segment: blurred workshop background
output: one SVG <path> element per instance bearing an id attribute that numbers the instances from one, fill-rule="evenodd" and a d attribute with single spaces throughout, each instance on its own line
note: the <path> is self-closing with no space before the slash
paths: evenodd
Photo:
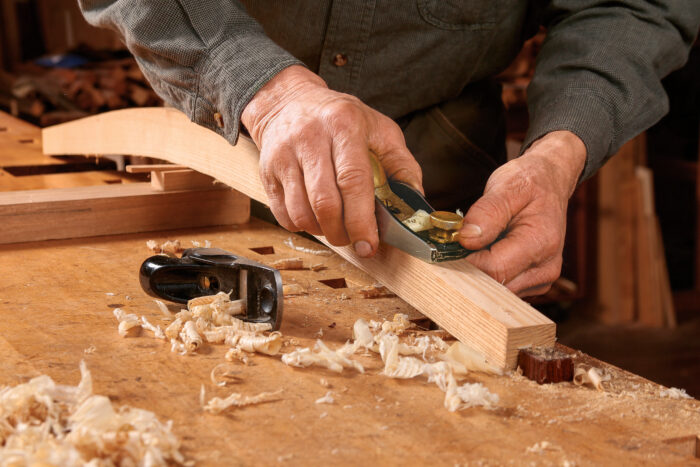
<path id="1" fill-rule="evenodd" d="M 549 294 L 529 301 L 557 322 L 560 342 L 665 385 L 685 388 L 691 396 L 700 397 L 700 188 L 700 44 L 696 42 L 686 66 L 663 80 L 670 99 L 670 113 L 652 128 L 630 141 L 595 177 L 581 184 L 571 200 L 564 266 L 561 278 Z M 119 108 L 162 105 L 120 40 L 111 32 L 90 27 L 82 17 L 74 0 L 0 0 L 0 110 L 43 127 Z M 124 161 L 116 156 L 109 158 L 64 157 L 52 163 L 33 164 L 18 158 L 0 161 L 0 191 L 141 181 L 145 174 L 123 173 Z M 513 158 L 517 154 L 528 124 L 526 96 L 539 48 L 546 34 L 544 30 L 527 43 L 514 63 L 500 75 L 508 118 L 508 152 Z"/>

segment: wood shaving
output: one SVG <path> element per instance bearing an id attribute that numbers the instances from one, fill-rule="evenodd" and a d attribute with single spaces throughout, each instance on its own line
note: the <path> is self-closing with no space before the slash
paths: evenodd
<path id="1" fill-rule="evenodd" d="M 403 334 L 406 330 L 414 325 L 408 318 L 408 316 L 404 314 L 395 314 L 392 321 L 384 321 L 381 325 L 381 333 L 390 333 L 394 334 L 399 335 Z"/>
<path id="2" fill-rule="evenodd" d="M 286 258 L 282 259 L 272 262 L 271 266 L 279 270 L 298 270 L 303 269 L 303 260 L 300 258 Z"/>
<path id="3" fill-rule="evenodd" d="M 174 321 L 167 326 L 164 332 L 167 338 L 171 339 L 177 339 L 185 323 L 191 319 L 191 315 L 187 314 L 188 315 L 181 315 L 177 317 Z"/>
<path id="4" fill-rule="evenodd" d="M 154 300 L 155 303 L 157 307 L 165 317 L 170 318 L 172 318 L 172 314 L 168 308 L 165 303 L 159 300 Z"/>
<path id="5" fill-rule="evenodd" d="M 291 237 L 284 240 L 284 244 L 294 250 L 305 253 L 323 256 L 332 256 L 332 251 L 325 249 L 313 249 L 295 245 Z"/>
<path id="6" fill-rule="evenodd" d="M 687 393 L 685 389 L 681 389 L 673 387 L 669 388 L 660 390 L 659 395 L 661 398 L 665 397 L 673 399 L 692 399 L 692 397 Z"/>
<path id="7" fill-rule="evenodd" d="M 242 381 L 240 377 L 236 376 L 241 373 L 233 367 L 230 363 L 222 363 L 215 366 L 210 373 L 210 379 L 215 386 L 222 387 L 230 383 L 239 383 Z"/>
<path id="8" fill-rule="evenodd" d="M 402 221 L 404 225 L 414 232 L 419 232 L 432 229 L 433 228 L 429 213 L 424 210 L 420 209 L 413 213 L 410 217 Z"/>
<path id="9" fill-rule="evenodd" d="M 309 269 L 315 272 L 317 272 L 328 268 L 322 263 L 319 263 L 311 265 Z"/>
<path id="10" fill-rule="evenodd" d="M 128 335 L 135 335 L 140 329 L 141 322 L 136 314 L 128 314 L 120 308 L 116 308 L 112 311 L 115 317 L 119 323 L 118 327 L 118 331 L 120 336 L 125 337 Z"/>
<path id="11" fill-rule="evenodd" d="M 85 349 L 84 350 L 84 354 L 88 355 L 92 354 L 97 350 L 96 346 L 92 345 Z"/>
<path id="12" fill-rule="evenodd" d="M 324 333 L 323 328 L 320 328 L 318 332 L 316 334 L 315 332 L 315 337 L 319 338 L 323 337 Z"/>
<path id="13" fill-rule="evenodd" d="M 564 451 L 561 447 L 553 444 L 547 441 L 536 442 L 533 446 L 527 447 L 525 453 L 532 453 L 541 455 L 548 451 Z"/>
<path id="14" fill-rule="evenodd" d="M 161 339 L 167 339 L 167 338 L 161 327 L 159 325 L 155 326 L 151 323 L 148 320 L 145 316 L 141 316 L 141 327 L 149 331 L 153 332 L 155 337 Z"/>
<path id="15" fill-rule="evenodd" d="M 458 369 L 463 369 L 463 373 L 470 371 L 477 371 L 489 374 L 503 375 L 502 369 L 496 365 L 489 362 L 485 356 L 468 346 L 456 340 L 445 353 L 440 355 L 440 359 L 453 365 L 453 369 L 459 373 Z"/>
<path id="16" fill-rule="evenodd" d="M 179 336 L 183 343 L 185 348 L 188 353 L 193 353 L 202 345 L 203 341 L 201 337 L 197 331 L 195 325 L 193 321 L 187 321 L 184 325 L 181 331 Z"/>
<path id="17" fill-rule="evenodd" d="M 225 357 L 226 360 L 231 362 L 237 360 L 246 365 L 251 365 L 252 363 L 247 353 L 239 347 L 233 347 L 226 352 Z"/>
<path id="18" fill-rule="evenodd" d="M 191 299 L 187 302 L 187 306 L 188 310 L 192 310 L 193 308 L 198 306 L 216 304 L 223 303 L 230 300 L 230 294 L 225 292 L 218 292 L 217 294 L 205 296 L 202 296 Z"/>
<path id="19" fill-rule="evenodd" d="M 579 386 L 586 385 L 590 385 L 600 391 L 604 390 L 603 382 L 609 381 L 611 378 L 610 374 L 603 374 L 599 369 L 592 367 L 587 367 L 583 365 L 579 365 L 574 369 L 573 383 Z"/>
<path id="20" fill-rule="evenodd" d="M 148 240 L 146 243 L 147 248 L 157 254 L 164 254 L 168 256 L 176 257 L 178 253 L 180 253 L 185 250 L 181 245 L 179 240 L 169 241 L 160 244 L 154 240 Z"/>
<path id="21" fill-rule="evenodd" d="M 396 295 L 384 286 L 380 284 L 374 284 L 372 285 L 363 287 L 359 289 L 360 294 L 365 298 L 368 299 L 383 298 L 396 297 Z"/>
<path id="22" fill-rule="evenodd" d="M 279 395 L 284 391 L 281 389 L 274 392 L 263 392 L 253 396 L 247 396 L 237 393 L 233 393 L 225 398 L 213 397 L 215 398 L 210 399 L 204 407 L 204 411 L 214 414 L 220 413 L 232 407 L 240 407 L 274 401 L 279 400 Z"/>
<path id="23" fill-rule="evenodd" d="M 296 296 L 309 294 L 307 290 L 299 284 L 295 283 L 290 284 L 283 284 L 283 296 L 287 297 L 292 296 Z"/>
<path id="24" fill-rule="evenodd" d="M 315 401 L 315 404 L 334 404 L 335 400 L 332 396 L 332 391 L 328 391 L 324 396 L 320 398 Z"/>
<path id="25" fill-rule="evenodd" d="M 451 368 L 446 362 L 438 362 L 434 364 L 426 365 L 425 369 L 428 376 L 428 381 L 436 383 L 439 388 L 445 392 L 444 407 L 451 412 L 471 407 L 482 406 L 486 408 L 491 408 L 499 402 L 499 396 L 492 393 L 480 383 L 466 383 L 460 386 L 457 383 Z"/>
<path id="26" fill-rule="evenodd" d="M 92 394 L 92 378 L 84 362 L 80 362 L 81 380 L 77 387 L 56 384 L 49 376 L 42 375 L 16 387 L 0 387 L 0 466 L 33 465 L 79 466 L 138 465 L 160 466 L 185 464 L 185 458 L 180 452 L 180 442 L 171 431 L 171 422 L 163 423 L 152 412 L 127 406 L 115 408 L 107 397 Z"/>
<path id="27" fill-rule="evenodd" d="M 235 334 L 226 338 L 225 341 L 226 345 L 236 346 L 245 351 L 250 352 L 257 352 L 269 355 L 277 355 L 282 346 L 282 335 L 278 332 L 273 332 L 266 336 L 246 334 L 241 333 Z"/>
<path id="28" fill-rule="evenodd" d="M 327 379 L 323 378 L 321 378 L 319 382 L 320 385 L 326 388 L 331 388 L 332 386 L 328 381 Z"/>
<path id="29" fill-rule="evenodd" d="M 302 367 L 307 367 L 313 365 L 325 367 L 332 371 L 339 373 L 345 368 L 353 368 L 359 372 L 364 374 L 364 368 L 360 363 L 349 359 L 347 355 L 353 351 L 344 346 L 339 349 L 334 351 L 328 348 L 321 340 L 317 340 L 314 349 L 304 348 L 295 350 L 282 356 L 282 362 L 289 366 Z"/>

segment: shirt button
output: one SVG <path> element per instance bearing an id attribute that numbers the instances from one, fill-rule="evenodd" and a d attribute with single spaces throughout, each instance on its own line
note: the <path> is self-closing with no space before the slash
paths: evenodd
<path id="1" fill-rule="evenodd" d="M 218 112 L 216 112 L 213 117 L 218 127 L 222 129 L 224 128 L 224 123 L 222 115 Z"/>
<path id="2" fill-rule="evenodd" d="M 333 57 L 333 61 L 332 62 L 335 66 L 340 67 L 346 65 L 348 61 L 348 57 L 345 54 L 339 53 Z"/>

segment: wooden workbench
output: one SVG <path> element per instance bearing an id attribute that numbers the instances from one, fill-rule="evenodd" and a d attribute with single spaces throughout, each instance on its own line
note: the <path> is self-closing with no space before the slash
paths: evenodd
<path id="1" fill-rule="evenodd" d="M 253 356 L 254 366 L 239 366 L 241 383 L 222 388 L 210 383 L 211 368 L 224 361 L 225 346 L 207 346 L 194 357 L 170 353 L 170 345 L 146 332 L 137 337 L 120 338 L 112 311 L 116 307 L 147 317 L 154 323 L 166 324 L 151 298 L 140 290 L 137 267 L 149 254 L 145 240 L 179 239 L 186 246 L 192 240 L 210 240 L 213 245 L 267 264 L 279 258 L 302 257 L 307 266 L 323 262 L 326 270 L 282 271 L 284 283 L 298 282 L 309 294 L 285 299 L 282 332 L 286 339 L 295 338 L 301 346 L 312 346 L 321 329 L 325 343 L 335 348 L 351 338 L 352 323 L 357 319 L 390 319 L 398 311 L 419 319 L 419 315 L 399 298 L 363 299 L 357 288 L 374 283 L 373 279 L 336 256 L 321 256 L 294 251 L 283 243 L 290 236 L 297 245 L 312 248 L 323 247 L 255 219 L 241 226 L 0 245 L 0 385 L 15 385 L 43 373 L 64 384 L 77 384 L 79 377 L 78 363 L 84 358 L 93 374 L 95 393 L 108 395 L 116 404 L 126 404 L 154 411 L 162 420 L 171 419 L 186 456 L 202 465 L 247 465 L 287 463 L 293 465 L 344 464 L 455 464 L 633 465 L 688 464 L 698 460 L 689 455 L 700 433 L 700 401 L 659 397 L 660 386 L 578 353 L 576 360 L 605 368 L 614 376 L 605 393 L 567 383 L 540 386 L 517 375 L 489 376 L 473 373 L 466 380 L 482 383 L 501 397 L 496 410 L 473 408 L 450 414 L 443 406 L 443 392 L 423 379 L 392 380 L 378 374 L 382 364 L 376 356 L 362 358 L 366 375 L 347 370 L 340 375 L 321 368 L 298 369 L 285 366 L 277 357 Z M 207 398 L 235 392 L 247 394 L 284 389 L 280 400 L 216 415 L 203 414 L 199 403 L 200 385 L 207 389 Z M 330 384 L 337 403 L 330 405 L 313 403 L 329 390 L 319 382 L 324 377 Z M 670 444 L 664 440 L 690 436 L 694 437 Z"/>

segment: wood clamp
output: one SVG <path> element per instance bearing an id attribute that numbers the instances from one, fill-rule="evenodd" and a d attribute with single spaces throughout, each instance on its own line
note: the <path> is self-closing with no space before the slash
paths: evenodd
<path id="1" fill-rule="evenodd" d="M 457 241 L 456 237 L 464 219 L 459 214 L 443 211 L 435 211 L 421 194 L 405 183 L 388 180 L 376 155 L 370 150 L 369 154 L 372 167 L 375 192 L 375 208 L 380 240 L 428 263 L 433 263 L 456 260 L 466 257 L 471 251 L 464 249 Z M 430 214 L 430 228 L 420 232 L 416 232 L 407 227 L 403 222 L 415 214 L 418 209 Z"/>
<path id="2" fill-rule="evenodd" d="M 274 331 L 280 328 L 283 311 L 283 297 L 281 276 L 278 270 L 218 248 L 192 248 L 184 251 L 181 258 L 159 255 L 151 256 L 142 263 L 140 270 L 140 282 L 144 291 L 152 296 L 179 303 L 186 303 L 193 298 L 215 294 L 221 292 L 230 293 L 231 300 L 245 299 L 245 314 L 237 317 L 246 321 L 258 323 L 269 323 Z"/>

